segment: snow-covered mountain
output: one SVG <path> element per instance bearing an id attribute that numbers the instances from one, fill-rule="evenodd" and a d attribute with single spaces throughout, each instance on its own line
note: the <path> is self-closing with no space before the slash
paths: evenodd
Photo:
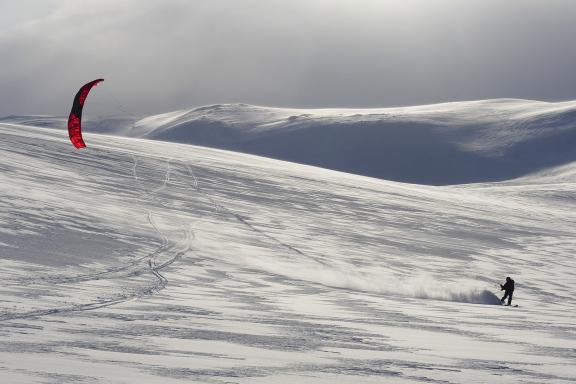
<path id="1" fill-rule="evenodd" d="M 192 144 L 247 153 L 383 179 L 421 184 L 440 185 L 508 180 L 576 160 L 576 101 L 554 103 L 513 99 L 496 99 L 410 107 L 371 109 L 293 109 L 264 107 L 241 104 L 214 105 L 182 110 L 144 118 L 118 117 L 87 120 L 84 125 L 87 132 L 98 132 Z M 25 124 L 64 127 L 65 123 L 62 118 L 49 122 L 49 117 L 18 117 L 19 122 Z"/>
<path id="2" fill-rule="evenodd" d="M 302 111 L 236 105 L 212 106 L 110 125 L 101 123 L 99 127 L 118 136 L 92 134 L 98 127 L 86 125 L 86 150 L 74 150 L 65 131 L 39 127 L 61 127 L 65 120 L 48 117 L 8 117 L 0 121 L 0 304 L 0 382 L 5 383 L 190 383 L 293 383 L 374 383 L 379 382 L 508 383 L 532 382 L 565 383 L 576 380 L 573 364 L 576 335 L 575 265 L 576 233 L 576 164 L 571 156 L 572 110 L 575 104 L 502 100 L 363 111 Z M 269 142 L 273 157 L 281 157 L 280 144 L 293 156 L 317 144 L 317 158 L 333 159 L 330 148 L 355 138 L 356 150 L 340 154 L 342 160 L 362 154 L 360 143 L 387 141 L 388 162 L 396 155 L 396 167 L 351 160 L 360 175 L 378 168 L 381 178 L 402 169 L 410 180 L 434 184 L 481 179 L 507 181 L 436 186 L 401 183 L 234 152 L 140 138 L 192 141 L 234 149 L 251 142 L 255 149 Z M 498 306 L 499 285 L 508 274 L 516 279 L 515 308 Z M 376 154 L 376 143 L 364 151 Z M 465 169 L 476 163 L 477 173 Z M 419 159 L 418 151 L 431 151 Z"/>
<path id="3" fill-rule="evenodd" d="M 440 104 L 405 108 L 321 110 L 267 108 L 241 104 L 208 106 L 149 117 L 137 122 L 127 131 L 127 135 L 187 143 L 232 150 L 390 180 L 435 185 L 503 180 L 524 175 L 538 170 L 576 160 L 576 102 L 554 103 L 506 99 Z"/>

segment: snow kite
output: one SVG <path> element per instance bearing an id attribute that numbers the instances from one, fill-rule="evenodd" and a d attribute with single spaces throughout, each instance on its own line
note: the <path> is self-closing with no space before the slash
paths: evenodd
<path id="1" fill-rule="evenodd" d="M 78 149 L 82 148 L 86 146 L 82 137 L 81 122 L 83 106 L 88 94 L 93 87 L 105 79 L 96 79 L 82 86 L 75 96 L 68 121 L 68 131 L 70 139 L 73 145 Z"/>

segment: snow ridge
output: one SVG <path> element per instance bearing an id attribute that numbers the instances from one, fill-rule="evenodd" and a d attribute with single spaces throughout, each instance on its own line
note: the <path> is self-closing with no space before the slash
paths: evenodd
<path id="1" fill-rule="evenodd" d="M 406 107 L 355 109 L 305 109 L 264 107 L 245 104 L 219 104 L 181 110 L 147 117 L 136 121 L 133 117 L 117 117 L 85 119 L 84 130 L 88 135 L 93 132 L 198 145 L 241 152 L 383 179 L 419 184 L 443 185 L 510 180 L 576 161 L 576 154 L 572 145 L 576 140 L 576 101 L 560 102 L 556 103 L 514 99 L 493 99 Z M 10 116 L 0 120 L 7 123 L 64 128 L 64 119 L 44 116 Z"/>

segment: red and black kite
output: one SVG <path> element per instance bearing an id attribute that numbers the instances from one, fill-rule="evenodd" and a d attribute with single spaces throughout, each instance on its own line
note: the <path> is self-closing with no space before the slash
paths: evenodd
<path id="1" fill-rule="evenodd" d="M 73 145 L 78 149 L 86 147 L 82 137 L 81 122 L 83 105 L 92 87 L 105 80 L 103 79 L 97 79 L 83 85 L 77 93 L 74 99 L 72 109 L 69 116 L 68 123 L 68 130 L 70 139 Z"/>

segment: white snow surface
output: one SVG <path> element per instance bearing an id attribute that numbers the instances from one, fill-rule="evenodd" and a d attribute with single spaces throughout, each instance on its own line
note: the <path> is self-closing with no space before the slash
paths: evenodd
<path id="1" fill-rule="evenodd" d="M 132 137 L 151 138 L 232 150 L 390 180 L 421 184 L 440 185 L 507 180 L 575 160 L 573 144 L 576 140 L 576 101 L 553 103 L 513 99 L 496 99 L 396 108 L 366 109 L 292 109 L 261 107 L 242 104 L 213 105 L 149 117 L 136 122 L 122 133 Z"/>
<path id="2" fill-rule="evenodd" d="M 150 138 L 187 127 L 196 119 L 214 119 L 242 133 L 236 142 L 293 129 L 302 133 L 326 129 L 330 124 L 291 126 L 293 120 L 353 121 L 346 131 L 367 120 L 422 121 L 436 136 L 435 146 L 447 139 L 463 153 L 513 164 L 519 147 L 544 148 L 531 163 L 506 174 L 481 163 L 482 178 L 507 181 L 438 186 L 400 183 L 240 153 L 190 145 L 85 133 L 88 149 L 74 150 L 64 131 L 38 128 L 59 126 L 63 120 L 47 117 L 10 117 L 0 120 L 0 300 L 0 383 L 568 383 L 576 381 L 576 302 L 574 298 L 576 234 L 576 165 L 566 142 L 575 128 L 570 119 L 575 104 L 504 100 L 365 111 L 318 110 L 305 112 L 238 105 L 213 106 L 148 118 L 108 132 Z M 508 274 L 516 280 L 515 308 L 498 306 L 499 285 Z M 413 179 L 441 184 L 460 177 L 425 177 L 413 172 Z"/>
<path id="3" fill-rule="evenodd" d="M 84 119 L 85 132 L 96 132 L 192 144 L 241 152 L 388 180 L 431 185 L 442 185 L 502 181 L 527 175 L 576 160 L 575 150 L 576 134 L 576 101 L 560 102 L 549 102 L 515 99 L 492 99 L 407 107 L 358 109 L 298 109 L 264 107 L 244 104 L 222 104 L 186 109 L 139 119 L 130 116 Z M 37 126 L 65 127 L 65 119 L 42 116 L 11 116 L 1 120 Z"/>

